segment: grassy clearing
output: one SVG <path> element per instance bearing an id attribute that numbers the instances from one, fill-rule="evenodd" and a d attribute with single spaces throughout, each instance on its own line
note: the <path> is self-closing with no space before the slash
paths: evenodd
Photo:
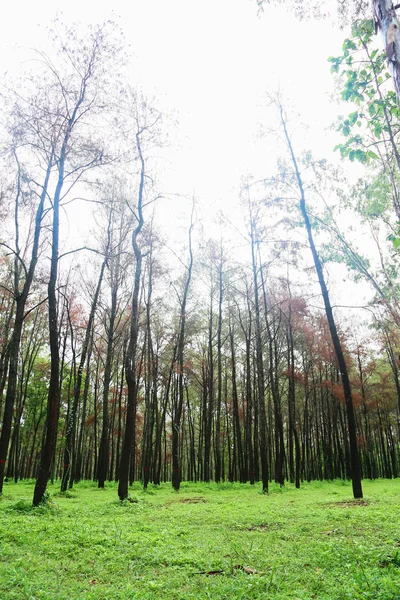
<path id="1" fill-rule="evenodd" d="M 260 495 L 258 486 L 232 484 L 183 484 L 181 493 L 174 493 L 169 484 L 143 492 L 137 484 L 130 493 L 134 502 L 119 503 L 113 483 L 104 491 L 85 481 L 64 496 L 57 493 L 60 486 L 50 486 L 50 501 L 47 507 L 31 508 L 33 483 L 5 484 L 4 495 L 0 500 L 0 600 L 37 600 L 194 599 L 323 599 L 336 600 L 372 599 L 389 600 L 400 599 L 400 480 L 364 482 L 365 501 L 359 504 L 351 500 L 351 485 L 338 482 L 305 484 L 300 491 L 288 485 L 281 490 L 273 485 L 269 496 Z"/>

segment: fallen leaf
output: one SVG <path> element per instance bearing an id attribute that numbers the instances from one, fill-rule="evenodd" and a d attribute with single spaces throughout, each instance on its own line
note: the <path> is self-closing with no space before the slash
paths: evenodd
<path id="1" fill-rule="evenodd" d="M 256 574 L 257 572 L 256 570 L 249 567 L 244 566 L 239 564 L 234 566 L 233 569 L 237 570 L 241 570 L 248 574 Z"/>
<path id="2" fill-rule="evenodd" d="M 245 573 L 250 574 L 256 574 L 257 572 L 256 570 L 249 567 L 243 566 L 242 569 Z"/>

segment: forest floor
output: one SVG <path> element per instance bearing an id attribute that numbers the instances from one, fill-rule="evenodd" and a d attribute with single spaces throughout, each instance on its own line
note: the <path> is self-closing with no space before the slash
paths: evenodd
<path id="1" fill-rule="evenodd" d="M 299 491 L 287 483 L 283 489 L 272 484 L 269 496 L 261 495 L 259 485 L 184 483 L 178 494 L 167 484 L 144 491 L 136 483 L 131 492 L 132 502 L 119 502 L 116 484 L 109 484 L 105 490 L 99 490 L 93 482 L 82 482 L 64 495 L 58 494 L 59 484 L 49 486 L 50 497 L 46 506 L 31 508 L 34 482 L 6 483 L 0 502 L 0 600 L 30 600 L 203 599 L 302 599 L 351 600 L 358 599 L 389 600 L 400 599 L 400 480 L 379 480 L 374 482 L 364 481 L 364 501 L 352 501 L 350 482 L 305 483 Z"/>

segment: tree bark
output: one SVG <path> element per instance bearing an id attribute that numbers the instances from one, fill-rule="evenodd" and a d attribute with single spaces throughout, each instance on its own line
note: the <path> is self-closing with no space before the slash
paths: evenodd
<path id="1" fill-rule="evenodd" d="M 400 99 L 400 31 L 399 22 L 396 15 L 395 6 L 391 0 L 373 0 L 373 6 L 375 30 L 380 32 L 384 44 L 395 91 L 398 98 Z"/>

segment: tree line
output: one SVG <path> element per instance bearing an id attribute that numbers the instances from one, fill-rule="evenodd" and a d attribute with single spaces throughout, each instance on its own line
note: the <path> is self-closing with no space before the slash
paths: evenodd
<path id="1" fill-rule="evenodd" d="M 36 67 L 3 93 L 4 114 L 0 204 L 3 220 L 11 235 L 2 234 L 0 273 L 0 493 L 5 479 L 36 478 L 33 504 L 42 502 L 49 479 L 60 479 L 63 492 L 82 479 L 95 479 L 102 488 L 108 479 L 117 481 L 120 500 L 128 498 L 130 484 L 140 479 L 145 487 L 167 481 L 178 491 L 182 480 L 259 482 L 266 493 L 271 480 L 281 485 L 317 479 L 352 478 L 354 497 L 362 497 L 361 477 L 397 477 L 399 466 L 400 406 L 397 261 L 398 219 L 397 105 L 387 85 L 386 63 L 383 54 L 371 49 L 372 23 L 362 22 L 344 43 L 342 57 L 330 58 L 333 72 L 341 75 L 342 97 L 359 107 L 337 125 L 346 140 L 337 147 L 343 158 L 364 163 L 368 176 L 351 188 L 340 172 L 308 153 L 296 155 L 291 116 L 279 94 L 271 99 L 277 129 L 285 142 L 276 172 L 262 181 L 243 180 L 238 226 L 222 215 L 212 237 L 205 233 L 197 200 L 187 199 L 187 221 L 173 250 L 168 233 L 157 221 L 157 204 L 163 201 L 157 185 L 157 164 L 161 151 L 163 117 L 153 105 L 128 83 L 117 65 L 125 61 L 118 31 L 111 22 L 82 34 L 77 26 L 66 28 L 56 22 L 51 54 L 37 53 Z M 355 278 L 367 281 L 373 291 L 367 309 L 374 319 L 350 332 L 333 306 L 327 278 L 331 261 L 345 263 Z M 91 244 L 70 248 L 62 237 L 68 211 L 78 202 L 93 205 Z M 339 211 L 347 210 L 368 231 L 378 260 L 362 255 Z M 314 307 L 320 293 L 324 306 Z"/>

